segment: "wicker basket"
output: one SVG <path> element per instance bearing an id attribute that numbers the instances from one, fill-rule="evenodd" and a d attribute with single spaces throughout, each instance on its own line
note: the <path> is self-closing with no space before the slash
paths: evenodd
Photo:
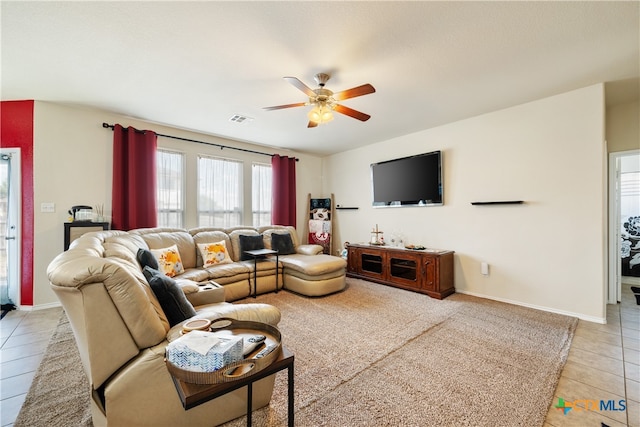
<path id="1" fill-rule="evenodd" d="M 228 382 L 244 378 L 254 374 L 268 366 L 279 357 L 281 350 L 281 335 L 278 329 L 273 326 L 259 322 L 247 321 L 243 321 L 227 318 L 217 319 L 211 324 L 211 332 L 220 332 L 224 331 L 229 334 L 239 336 L 263 335 L 266 337 L 265 344 L 268 345 L 273 344 L 277 347 L 267 355 L 258 359 L 248 358 L 229 364 L 218 370 L 211 372 L 200 372 L 185 370 L 175 365 L 165 358 L 165 362 L 170 373 L 175 377 L 187 383 L 202 384 L 215 384 Z"/>

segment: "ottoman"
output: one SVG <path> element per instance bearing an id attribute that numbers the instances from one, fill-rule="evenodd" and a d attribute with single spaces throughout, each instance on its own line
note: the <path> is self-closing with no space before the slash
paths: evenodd
<path id="1" fill-rule="evenodd" d="M 340 291 L 344 289 L 346 285 L 346 262 L 343 258 L 322 254 L 311 256 L 300 254 L 283 255 L 279 259 L 283 267 L 283 272 L 284 288 L 291 291 L 307 296 L 321 296 Z"/>

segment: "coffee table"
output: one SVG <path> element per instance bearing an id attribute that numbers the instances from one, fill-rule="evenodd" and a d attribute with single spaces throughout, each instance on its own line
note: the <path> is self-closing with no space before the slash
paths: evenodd
<path id="1" fill-rule="evenodd" d="M 245 386 L 247 387 L 247 426 L 251 427 L 252 421 L 252 387 L 253 383 L 285 369 L 288 371 L 288 427 L 294 427 L 294 355 L 284 346 L 282 346 L 280 355 L 272 364 L 256 373 L 244 378 L 224 383 L 205 385 L 186 383 L 172 375 L 171 376 L 184 408 L 187 410 Z"/>

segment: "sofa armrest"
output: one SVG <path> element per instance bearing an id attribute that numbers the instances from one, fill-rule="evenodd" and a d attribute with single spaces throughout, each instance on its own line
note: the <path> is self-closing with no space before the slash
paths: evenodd
<path id="1" fill-rule="evenodd" d="M 319 254 L 323 252 L 323 248 L 321 245 L 311 244 L 307 244 L 305 245 L 301 245 L 296 248 L 296 252 L 299 254 L 308 255 L 315 255 Z"/>
<path id="2" fill-rule="evenodd" d="M 198 292 L 184 293 L 189 301 L 195 307 L 214 303 L 225 302 L 225 294 L 223 286 L 213 281 L 208 281 L 206 282 L 198 283 Z"/>
<path id="3" fill-rule="evenodd" d="M 182 290 L 185 294 L 186 295 L 188 295 L 192 293 L 196 293 L 200 290 L 197 282 L 194 281 L 189 279 L 184 279 L 178 276 L 179 277 L 174 277 L 174 279 L 176 283 Z"/>

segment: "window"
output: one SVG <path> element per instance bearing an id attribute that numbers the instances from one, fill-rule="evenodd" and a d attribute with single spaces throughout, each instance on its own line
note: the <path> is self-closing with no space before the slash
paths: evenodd
<path id="1" fill-rule="evenodd" d="M 242 162 L 226 159 L 201 156 L 198 160 L 198 224 L 202 227 L 206 226 L 227 227 L 242 225 L 243 214 L 242 209 L 243 192 L 242 183 Z"/>
<path id="2" fill-rule="evenodd" d="M 158 226 L 163 227 L 167 227 L 184 228 L 184 155 L 181 153 L 163 150 L 157 150 L 157 195 Z"/>
<path id="3" fill-rule="evenodd" d="M 271 206 L 272 200 L 271 196 L 272 182 L 272 173 L 271 166 L 266 164 L 254 163 L 252 169 L 252 212 L 253 226 L 257 227 L 271 224 Z"/>

